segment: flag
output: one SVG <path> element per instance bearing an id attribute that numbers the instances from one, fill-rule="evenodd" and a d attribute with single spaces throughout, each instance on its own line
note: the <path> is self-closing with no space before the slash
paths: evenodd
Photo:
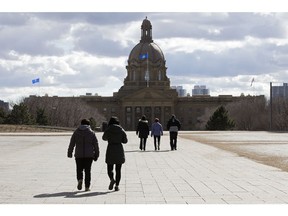
<path id="1" fill-rule="evenodd" d="M 251 87 L 254 81 L 255 81 L 253 77 L 250 85 Z"/>
<path id="2" fill-rule="evenodd" d="M 36 78 L 38 79 L 33 79 L 32 81 L 32 85 L 33 84 L 40 82 L 40 78 Z"/>
<path id="3" fill-rule="evenodd" d="M 140 54 L 139 57 L 140 60 L 148 59 L 148 53 L 144 54 Z"/>

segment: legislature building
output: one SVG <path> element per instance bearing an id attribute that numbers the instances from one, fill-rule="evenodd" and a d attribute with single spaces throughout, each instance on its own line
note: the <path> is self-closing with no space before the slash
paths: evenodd
<path id="1" fill-rule="evenodd" d="M 167 76 L 167 70 L 165 57 L 160 47 L 153 41 L 152 32 L 152 27 L 151 23 L 147 18 L 143 20 L 141 27 L 141 36 L 140 41 L 131 51 L 128 58 L 128 63 L 126 67 L 127 75 L 121 88 L 110 97 L 106 97 L 90 95 L 75 97 L 70 97 L 71 100 L 79 100 L 98 110 L 98 111 L 107 122 L 111 116 L 117 116 L 125 130 L 135 130 L 138 122 L 142 115 L 145 115 L 150 123 L 154 122 L 154 118 L 158 118 L 166 130 L 166 124 L 173 113 L 181 122 L 183 130 L 195 130 L 200 117 L 204 114 L 206 109 L 213 108 L 243 99 L 243 96 L 235 97 L 231 95 L 221 95 L 217 96 L 203 95 L 196 95 L 179 97 L 175 88 L 171 88 L 170 84 L 170 80 Z M 30 98 L 36 98 L 40 99 L 42 97 L 30 96 Z M 53 101 L 56 97 L 50 97 Z M 62 97 L 57 97 L 58 101 Z M 260 98 L 265 96 L 256 96 Z"/>

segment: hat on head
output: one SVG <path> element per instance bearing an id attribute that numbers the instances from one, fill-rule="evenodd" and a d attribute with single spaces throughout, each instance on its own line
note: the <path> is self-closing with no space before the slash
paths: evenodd
<path id="1" fill-rule="evenodd" d="M 90 121 L 87 119 L 82 119 L 81 121 L 81 125 L 90 125 Z"/>
<path id="2" fill-rule="evenodd" d="M 119 125 L 119 121 L 117 117 L 116 116 L 112 116 L 109 121 L 108 125 L 116 124 Z"/>

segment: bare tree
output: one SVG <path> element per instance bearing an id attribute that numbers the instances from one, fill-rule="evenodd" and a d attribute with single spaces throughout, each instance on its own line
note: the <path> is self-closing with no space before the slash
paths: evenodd
<path id="1" fill-rule="evenodd" d="M 198 130 L 205 130 L 206 123 L 207 123 L 209 119 L 216 110 L 217 108 L 216 106 L 214 107 L 205 108 L 204 115 L 201 116 L 197 118 L 197 121 L 195 125 L 195 129 Z"/>
<path id="2" fill-rule="evenodd" d="M 239 130 L 269 130 L 269 107 L 265 97 L 258 97 L 248 96 L 240 99 L 239 101 L 226 104 L 225 107 L 228 110 L 230 118 L 234 120 L 236 125 L 234 129 Z M 195 128 L 200 130 L 204 130 L 207 122 L 211 116 L 215 111 L 218 107 L 214 107 L 205 109 L 205 114 L 197 118 L 197 122 Z"/>
<path id="3" fill-rule="evenodd" d="M 275 130 L 279 130 L 284 131 L 288 130 L 288 103 L 287 99 L 283 98 L 277 98 L 273 99 L 273 129 Z"/>
<path id="4" fill-rule="evenodd" d="M 97 126 L 100 126 L 105 119 L 103 115 L 100 114 L 96 108 L 89 105 L 79 97 L 30 97 L 25 99 L 25 102 L 29 108 L 31 114 L 35 116 L 37 112 L 37 108 L 44 109 L 45 113 L 48 117 L 49 125 L 55 126 L 70 127 L 77 127 L 83 118 L 88 118 L 86 119 L 93 118 L 96 122 Z"/>
<path id="5" fill-rule="evenodd" d="M 243 97 L 243 99 L 239 100 L 239 101 L 228 104 L 226 107 L 230 114 L 231 118 L 235 120 L 236 126 L 235 130 L 236 129 L 241 130 L 268 130 L 269 128 L 269 122 L 267 102 L 265 98 L 254 97 L 250 96 L 252 97 Z"/>

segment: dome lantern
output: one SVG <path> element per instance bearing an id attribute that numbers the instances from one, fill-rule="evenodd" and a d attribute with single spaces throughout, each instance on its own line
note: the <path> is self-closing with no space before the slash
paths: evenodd
<path id="1" fill-rule="evenodd" d="M 143 43 L 151 43 L 153 42 L 152 37 L 152 27 L 151 22 L 147 19 L 147 15 L 146 17 L 143 21 L 141 27 L 141 38 L 140 42 Z"/>

